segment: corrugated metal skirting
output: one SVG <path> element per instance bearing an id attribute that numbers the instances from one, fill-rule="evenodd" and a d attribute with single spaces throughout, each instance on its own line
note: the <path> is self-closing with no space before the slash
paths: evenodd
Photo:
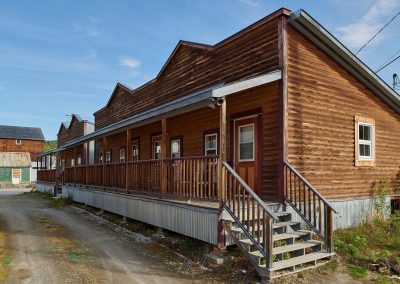
<path id="1" fill-rule="evenodd" d="M 72 197 L 74 201 L 82 203 L 127 217 L 194 238 L 216 245 L 218 232 L 218 219 L 221 211 L 217 209 L 207 208 L 157 199 L 134 196 L 116 194 L 76 187 L 68 186 L 63 186 L 62 191 L 63 197 Z"/>

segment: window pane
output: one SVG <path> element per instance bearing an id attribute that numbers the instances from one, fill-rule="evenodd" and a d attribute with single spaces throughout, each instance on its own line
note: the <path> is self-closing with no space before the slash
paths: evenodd
<path id="1" fill-rule="evenodd" d="M 174 153 L 179 153 L 180 151 L 180 145 L 179 141 L 173 141 L 171 145 L 171 152 Z"/>
<path id="2" fill-rule="evenodd" d="M 254 125 L 248 125 L 246 126 L 240 127 L 239 130 L 240 134 L 239 139 L 240 143 L 254 142 Z"/>
<path id="3" fill-rule="evenodd" d="M 217 155 L 217 153 L 216 149 L 211 149 L 213 150 L 206 150 L 206 155 L 208 156 L 212 156 Z"/>
<path id="4" fill-rule="evenodd" d="M 212 148 L 216 148 L 216 135 L 209 135 L 211 136 L 207 136 L 206 139 L 206 147 L 207 149 Z"/>
<path id="5" fill-rule="evenodd" d="M 359 139 L 361 140 L 365 140 L 370 141 L 371 139 L 371 126 L 363 125 L 359 125 Z"/>
<path id="6" fill-rule="evenodd" d="M 240 155 L 239 159 L 242 160 L 253 160 L 253 142 L 248 142 L 250 143 L 241 143 L 240 146 Z"/>
<path id="7" fill-rule="evenodd" d="M 371 147 L 370 145 L 360 144 L 359 147 L 360 151 L 359 156 L 362 157 L 367 158 L 371 157 Z"/>

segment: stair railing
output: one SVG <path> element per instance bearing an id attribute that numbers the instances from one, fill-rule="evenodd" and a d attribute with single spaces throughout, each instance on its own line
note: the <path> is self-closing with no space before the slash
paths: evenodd
<path id="1" fill-rule="evenodd" d="M 222 161 L 222 188 L 224 204 L 224 207 L 237 224 L 251 241 L 253 245 L 257 248 L 264 257 L 266 261 L 266 267 L 271 268 L 273 262 L 272 257 L 273 239 L 272 241 L 273 229 L 273 221 L 277 219 L 276 217 L 259 197 L 242 179 L 230 166 L 226 161 Z"/>
<path id="2" fill-rule="evenodd" d="M 332 240 L 333 226 L 332 213 L 338 213 L 327 200 L 296 170 L 289 163 L 285 162 L 284 164 L 285 180 L 284 200 L 288 203 L 322 240 L 326 244 L 328 252 L 333 252 L 333 244 Z"/>

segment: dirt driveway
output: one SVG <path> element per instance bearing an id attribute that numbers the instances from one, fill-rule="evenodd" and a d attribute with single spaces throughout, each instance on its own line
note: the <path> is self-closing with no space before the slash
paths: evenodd
<path id="1" fill-rule="evenodd" d="M 189 283 L 194 281 L 183 278 L 169 269 L 165 261 L 174 261 L 153 250 L 152 245 L 147 239 L 138 235 L 126 235 L 118 233 L 113 225 L 102 222 L 91 214 L 79 212 L 74 209 L 58 209 L 50 208 L 45 200 L 28 196 L 3 192 L 0 195 L 0 223 L 2 231 L 6 236 L 7 242 L 7 255 L 3 256 L 3 260 L 9 262 L 9 269 L 6 279 L 6 283 Z"/>

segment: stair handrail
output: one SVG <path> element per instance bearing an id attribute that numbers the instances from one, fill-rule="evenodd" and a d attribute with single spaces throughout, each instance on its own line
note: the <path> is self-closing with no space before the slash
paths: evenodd
<path id="1" fill-rule="evenodd" d="M 284 162 L 284 163 L 296 176 L 302 180 L 302 182 L 306 184 L 310 189 L 312 191 L 335 213 L 338 214 L 338 213 L 326 198 L 319 193 L 301 174 L 291 165 L 287 162 Z"/>
<path id="2" fill-rule="evenodd" d="M 285 182 L 284 194 L 283 198 L 286 203 L 290 205 L 293 209 L 310 227 L 324 242 L 327 246 L 328 252 L 333 253 L 333 227 L 332 212 L 338 213 L 329 202 L 329 201 L 318 192 L 296 169 L 287 162 L 284 162 Z M 303 190 L 301 189 L 300 182 L 296 182 L 296 178 L 303 183 Z M 292 182 L 292 172 L 294 176 L 294 180 Z M 288 168 L 289 170 L 289 181 L 288 178 Z M 308 196 L 308 203 L 307 200 L 307 194 Z"/>
<path id="3" fill-rule="evenodd" d="M 261 206 L 266 212 L 271 219 L 275 221 L 276 220 L 278 220 L 277 216 L 269 209 L 268 208 L 263 200 L 248 186 L 246 182 L 243 181 L 243 180 L 236 172 L 226 161 L 222 161 L 223 166 L 230 172 L 233 176 L 246 190 Z"/>

